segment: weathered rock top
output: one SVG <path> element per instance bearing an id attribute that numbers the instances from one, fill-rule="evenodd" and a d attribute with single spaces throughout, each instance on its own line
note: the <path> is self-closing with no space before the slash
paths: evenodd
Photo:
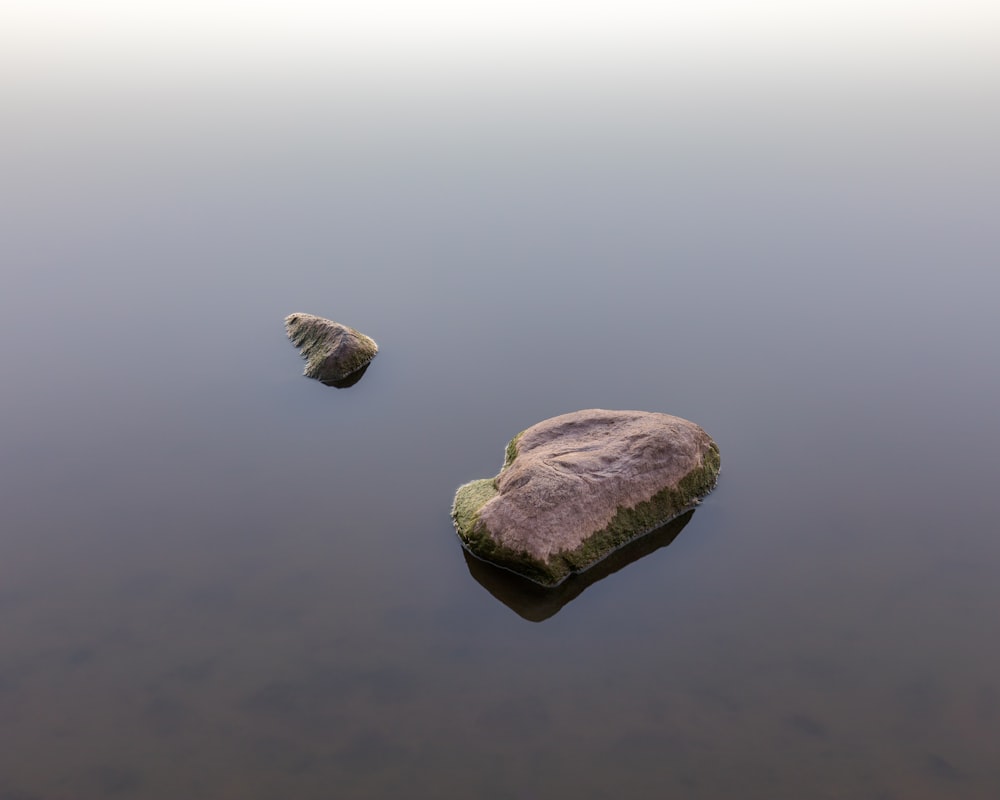
<path id="1" fill-rule="evenodd" d="M 345 386 L 353 383 L 350 377 L 359 375 L 368 365 L 378 352 L 378 346 L 373 339 L 352 328 L 315 315 L 300 313 L 294 313 L 285 318 L 285 327 L 288 336 L 306 361 L 304 375 L 334 386 Z"/>
<path id="2" fill-rule="evenodd" d="M 471 553 L 544 584 L 556 584 L 570 574 L 589 567 L 620 546 L 685 511 L 713 488 L 719 468 L 718 448 L 705 431 L 691 421 L 661 413 L 591 409 L 558 416 L 536 424 L 515 437 L 508 446 L 505 465 L 495 478 L 476 481 L 459 488 L 452 511 L 458 533 Z"/>

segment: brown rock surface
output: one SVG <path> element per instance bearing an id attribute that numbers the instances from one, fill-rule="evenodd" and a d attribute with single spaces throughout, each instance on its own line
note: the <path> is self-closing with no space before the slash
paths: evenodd
<path id="1" fill-rule="evenodd" d="M 554 585 L 597 562 L 621 546 L 690 508 L 714 487 L 720 464 L 718 448 L 708 434 L 694 423 L 671 415 L 636 411 L 584 410 L 546 420 L 522 432 L 508 446 L 505 464 L 496 478 L 474 481 L 459 488 L 451 513 L 462 542 L 472 554 L 546 585 Z"/>
<path id="2" fill-rule="evenodd" d="M 378 352 L 378 346 L 374 340 L 354 329 L 321 317 L 303 313 L 294 313 L 285 318 L 285 324 L 287 335 L 306 360 L 305 375 L 333 386 L 347 386 L 354 382 L 351 378 L 365 369 Z"/>

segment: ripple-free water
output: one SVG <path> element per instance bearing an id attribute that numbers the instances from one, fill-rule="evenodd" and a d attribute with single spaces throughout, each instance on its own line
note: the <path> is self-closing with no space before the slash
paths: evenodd
<path id="1" fill-rule="evenodd" d="M 735 85 L 655 73 L 638 82 L 491 83 L 355 87 L 322 72 L 254 85 L 238 82 L 24 88 L 6 105 L 0 317 L 0 720 L 0 798 L 26 800 L 289 798 L 995 797 L 1000 781 L 1000 639 L 996 634 L 1000 446 L 998 152 L 997 88 L 941 83 Z M 589 407 L 662 411 L 698 421 L 721 445 L 721 482 L 678 533 L 569 597 L 526 601 L 467 564 L 448 515 L 458 484 L 497 472 L 508 438 L 545 417 Z M 306 379 L 282 322 L 294 310 L 328 316 L 373 336 L 382 349 L 361 382 L 339 391 Z"/>

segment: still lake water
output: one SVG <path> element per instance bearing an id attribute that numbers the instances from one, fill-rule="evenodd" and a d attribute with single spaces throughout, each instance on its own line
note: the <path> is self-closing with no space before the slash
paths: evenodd
<path id="1" fill-rule="evenodd" d="M 345 82 L 310 74 L 256 82 L 4 87 L 0 313 L 0 796 L 3 800 L 417 798 L 995 798 L 1000 790 L 1000 423 L 1000 267 L 1000 116 L 996 81 L 718 81 L 695 86 L 658 74 L 636 81 L 398 85 L 348 89 Z M 662 411 L 694 419 L 721 445 L 721 483 L 682 527 L 559 596 L 532 596 L 464 558 L 448 516 L 456 486 L 497 472 L 507 439 L 538 420 L 586 407 Z M 374 336 L 382 351 L 358 385 L 340 391 L 307 379 L 281 323 L 294 310 L 328 316 Z"/>

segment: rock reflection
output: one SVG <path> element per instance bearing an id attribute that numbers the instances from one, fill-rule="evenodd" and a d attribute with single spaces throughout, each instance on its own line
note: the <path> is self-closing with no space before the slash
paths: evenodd
<path id="1" fill-rule="evenodd" d="M 338 388 L 338 389 L 351 387 L 360 381 L 363 376 L 371 364 L 365 364 L 364 366 L 348 375 L 344 378 L 339 380 L 323 380 L 322 383 L 327 386 Z"/>
<path id="2" fill-rule="evenodd" d="M 553 616 L 590 586 L 639 559 L 671 543 L 695 514 L 692 509 L 657 529 L 629 543 L 582 573 L 574 574 L 556 587 L 547 588 L 477 558 L 463 548 L 463 554 L 471 576 L 490 593 L 524 619 L 535 622 L 541 622 Z"/>

